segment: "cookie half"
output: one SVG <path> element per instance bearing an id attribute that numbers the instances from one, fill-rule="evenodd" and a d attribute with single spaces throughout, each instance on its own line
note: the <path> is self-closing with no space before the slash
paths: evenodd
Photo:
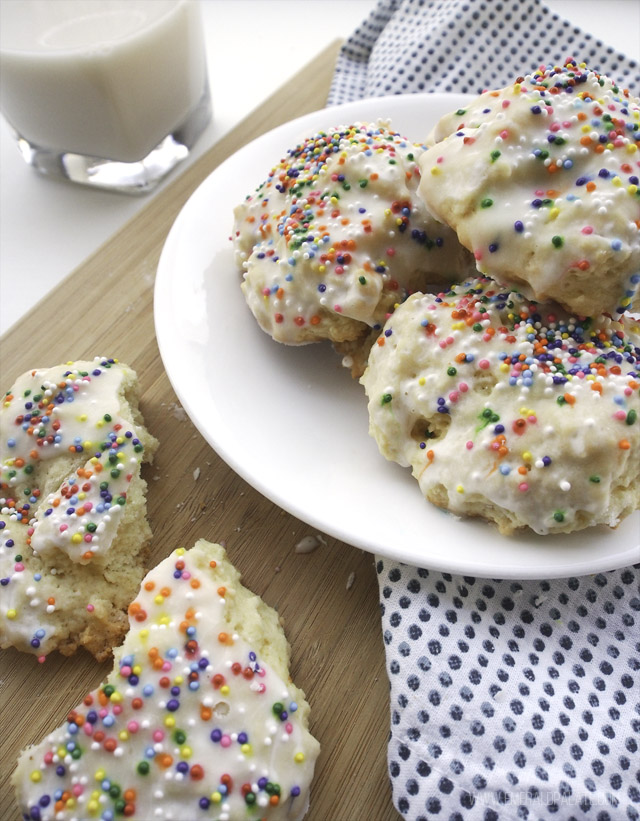
<path id="1" fill-rule="evenodd" d="M 145 550 L 151 534 L 146 518 L 145 482 L 140 475 L 141 462 L 150 461 L 158 443 L 146 430 L 138 405 L 136 372 L 110 358 L 97 358 L 24 373 L 4 397 L 0 415 L 0 585 L 0 647 L 12 646 L 43 658 L 55 648 L 68 655 L 83 645 L 99 659 L 107 658 L 126 630 L 126 608 L 136 593 L 144 571 Z"/>
<path id="2" fill-rule="evenodd" d="M 22 754 L 12 780 L 25 818 L 38 821 L 125 817 L 189 821 L 200 818 L 233 819 L 301 819 L 305 813 L 319 745 L 308 731 L 308 703 L 289 677 L 289 647 L 275 611 L 241 585 L 238 571 L 230 564 L 222 547 L 201 540 L 190 550 L 178 549 L 146 576 L 138 596 L 129 608 L 130 629 L 122 646 L 115 651 L 115 667 L 105 682 L 68 713 L 66 723 Z"/>

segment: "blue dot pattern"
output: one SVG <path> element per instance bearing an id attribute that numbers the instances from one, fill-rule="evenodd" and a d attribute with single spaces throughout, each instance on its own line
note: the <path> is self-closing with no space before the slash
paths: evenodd
<path id="1" fill-rule="evenodd" d="M 388 749 L 388 764 L 395 806 L 404 818 L 423 821 L 639 821 L 640 812 L 640 566 L 587 577 L 525 582 L 481 579 L 418 569 L 377 557 L 383 631 L 390 688 L 391 733 Z"/>
<path id="2" fill-rule="evenodd" d="M 488 88 L 502 88 L 541 65 L 562 63 L 570 55 L 632 90 L 640 89 L 640 65 L 573 24 L 553 13 L 538 0 L 380 0 L 371 14 L 346 41 L 340 52 L 328 100 L 329 104 L 343 103 L 365 97 L 422 92 L 452 92 L 477 94 Z"/>

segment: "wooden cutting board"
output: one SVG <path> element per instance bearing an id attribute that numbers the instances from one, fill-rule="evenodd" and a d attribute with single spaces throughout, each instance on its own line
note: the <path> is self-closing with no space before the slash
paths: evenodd
<path id="1" fill-rule="evenodd" d="M 204 441 L 177 404 L 158 351 L 153 325 L 153 294 L 155 271 L 164 240 L 181 207 L 201 181 L 234 151 L 271 128 L 325 105 L 339 43 L 334 43 L 189 168 L 0 339 L 0 378 L 3 392 L 23 370 L 97 356 L 113 356 L 134 367 L 141 383 L 141 407 L 148 427 L 161 442 L 154 464 L 146 468 L 149 517 L 154 533 L 150 566 L 165 558 L 177 546 L 190 546 L 200 537 L 224 543 L 245 584 L 281 613 L 292 648 L 292 677 L 305 691 L 311 706 L 311 730 L 322 744 L 307 821 L 388 821 L 399 817 L 392 805 L 386 765 L 386 745 L 389 727 L 389 686 L 386 672 L 373 556 L 333 539 L 310 554 L 295 553 L 295 544 L 315 530 L 276 507 L 236 475 Z M 53 654 L 42 665 L 32 656 L 4 650 L 0 657 L 0 820 L 15 821 L 21 817 L 8 782 L 20 750 L 54 729 L 89 690 L 99 685 L 112 666 L 98 663 L 84 651 L 69 659 Z"/>

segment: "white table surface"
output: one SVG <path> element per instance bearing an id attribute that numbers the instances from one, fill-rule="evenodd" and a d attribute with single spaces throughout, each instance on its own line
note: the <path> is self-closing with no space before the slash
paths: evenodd
<path id="1" fill-rule="evenodd" d="M 137 197 L 85 189 L 76 185 L 41 177 L 22 161 L 4 119 L 0 123 L 0 332 L 4 332 L 96 249 L 197 158 L 335 38 L 346 38 L 376 5 L 375 0 L 201 0 L 214 112 L 212 121 L 199 140 L 190 158 L 176 168 L 152 195 Z M 546 0 L 551 9 L 630 57 L 640 58 L 640 2 L 636 0 Z M 74 330 L 73 299 L 70 294 L 70 316 L 53 318 L 63 334 Z"/>

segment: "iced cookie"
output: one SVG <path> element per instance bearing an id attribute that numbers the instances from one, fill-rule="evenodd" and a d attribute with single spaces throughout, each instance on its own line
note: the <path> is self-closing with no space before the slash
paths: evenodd
<path id="1" fill-rule="evenodd" d="M 55 648 L 68 655 L 83 645 L 99 659 L 106 658 L 127 630 L 126 608 L 136 593 L 144 571 L 143 562 L 151 530 L 146 520 L 145 483 L 140 474 L 141 462 L 150 460 L 158 443 L 147 431 L 138 408 L 136 373 L 114 359 L 98 358 L 24 373 L 4 397 L 0 413 L 0 645 L 33 653 L 43 658 Z"/>
<path id="2" fill-rule="evenodd" d="M 434 215 L 454 228 L 463 244 L 474 253 L 479 271 L 540 301 L 554 300 L 582 316 L 621 312 L 629 308 L 640 278 L 640 101 L 608 79 L 570 60 L 564 66 L 541 69 L 498 91 L 489 91 L 439 122 L 428 141 L 435 142 L 419 159 L 423 179 L 418 192 Z"/>
<path id="3" fill-rule="evenodd" d="M 240 577 L 220 546 L 200 541 L 190 550 L 178 549 L 146 576 L 139 594 L 129 609 L 130 629 L 121 648 L 116 649 L 114 671 L 68 715 L 65 724 L 22 754 L 13 780 L 24 819 L 66 821 L 95 818 L 105 821 L 122 817 L 191 821 L 201 818 L 234 821 L 301 819 L 308 805 L 310 785 L 319 746 L 308 730 L 308 705 L 302 692 L 289 680 L 289 647 L 275 611 L 240 584 Z"/>
<path id="4" fill-rule="evenodd" d="M 382 122 L 375 124 L 361 123 L 314 134 L 295 147 L 271 170 L 266 181 L 235 210 L 234 244 L 237 263 L 244 271 L 242 289 L 249 306 L 261 327 L 277 341 L 296 345 L 327 338 L 334 342 L 354 341 L 370 326 L 381 325 L 395 305 L 430 279 L 448 284 L 475 270 L 472 259 L 452 230 L 431 218 L 416 193 L 420 177 L 417 160 L 424 147 L 412 144 Z"/>
<path id="5" fill-rule="evenodd" d="M 369 399 L 370 431 L 385 458 L 411 467 L 424 495 L 433 503 L 460 515 L 479 516 L 496 522 L 503 534 L 525 526 L 541 534 L 569 532 L 600 524 L 612 527 L 640 506 L 640 328 L 627 314 L 619 322 L 606 317 L 581 321 L 551 304 L 536 304 L 513 292 L 504 291 L 488 278 L 481 278 L 463 283 L 438 296 L 415 294 L 396 310 L 371 353 L 363 381 Z"/>

